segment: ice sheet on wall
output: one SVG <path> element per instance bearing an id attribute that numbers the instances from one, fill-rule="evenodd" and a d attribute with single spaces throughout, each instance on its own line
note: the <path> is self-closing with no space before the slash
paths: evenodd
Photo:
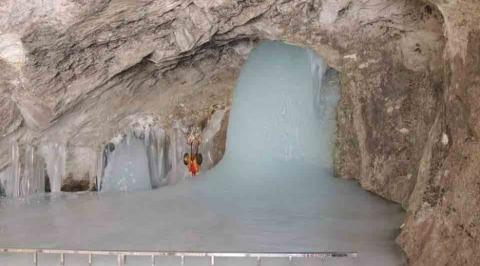
<path id="1" fill-rule="evenodd" d="M 235 90 L 228 131 L 226 156 L 231 160 L 248 159 L 257 162 L 270 162 L 274 161 L 289 162 L 298 162 L 330 168 L 331 164 L 331 140 L 334 134 L 335 127 L 334 120 L 334 111 L 338 98 L 338 89 L 334 86 L 322 86 L 322 81 L 327 68 L 324 62 L 314 52 L 303 49 L 274 42 L 260 46 L 253 51 L 241 73 Z"/>
<path id="2" fill-rule="evenodd" d="M 116 145 L 114 149 L 110 150 L 108 156 L 103 179 L 101 187 L 101 191 L 125 191 L 146 190 L 151 189 L 152 185 L 151 184 L 147 154 L 143 140 L 141 139 L 139 135 L 136 134 L 134 129 L 128 131 L 122 141 Z"/>

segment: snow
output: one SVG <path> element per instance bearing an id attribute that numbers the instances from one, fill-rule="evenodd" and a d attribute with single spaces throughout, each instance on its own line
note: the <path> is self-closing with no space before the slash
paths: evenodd
<path id="1" fill-rule="evenodd" d="M 335 126 L 334 110 L 338 96 L 338 78 L 335 72 L 327 69 L 322 60 L 307 50 L 275 42 L 265 42 L 252 52 L 239 78 L 235 91 L 227 136 L 227 148 L 225 156 L 216 167 L 193 178 L 154 190 L 123 193 L 114 192 L 67 194 L 58 193 L 39 195 L 21 200 L 3 200 L 0 204 L 0 247 L 19 247 L 118 250 L 161 250 L 247 252 L 358 251 L 359 256 L 354 263 L 335 258 L 322 264 L 317 261 L 303 261 L 302 265 L 403 265 L 405 261 L 394 239 L 403 218 L 400 206 L 386 201 L 361 189 L 356 182 L 332 178 L 332 155 Z M 21 265 L 20 258 L 14 264 L 12 256 L 0 255 L 0 265 Z M 184 265 L 208 265 L 208 259 L 187 259 Z M 234 263 L 223 261 L 224 265 L 255 265 L 254 261 L 245 259 Z M 261 265 L 288 265 L 286 261 L 264 260 Z M 115 265 L 115 257 L 111 263 L 98 261 L 93 265 Z M 143 264 L 127 260 L 127 265 L 151 265 L 148 261 Z M 181 265 L 175 258 L 165 258 L 171 260 L 168 265 Z"/>

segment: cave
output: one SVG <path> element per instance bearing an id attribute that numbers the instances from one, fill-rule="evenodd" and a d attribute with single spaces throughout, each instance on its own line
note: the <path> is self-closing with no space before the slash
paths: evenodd
<path id="1" fill-rule="evenodd" d="M 84 197 L 90 201 L 105 200 L 103 212 L 134 199 L 146 199 L 142 203 L 152 207 L 163 203 L 148 200 L 147 193 L 180 189 L 186 184 L 199 182 L 190 176 L 182 162 L 182 155 L 189 149 L 184 140 L 188 130 L 195 124 L 206 141 L 200 145 L 203 162 L 199 177 L 222 166 L 223 157 L 228 155 L 228 124 L 233 109 L 234 89 L 250 54 L 265 42 L 276 41 L 307 49 L 318 55 L 339 75 L 339 98 L 335 113 L 336 133 L 332 148 L 332 174 L 338 182 L 357 183 L 373 197 L 398 203 L 406 213 L 392 237 L 398 243 L 392 247 L 407 265 L 480 265 L 479 247 L 480 225 L 478 166 L 479 143 L 478 98 L 480 70 L 479 4 L 470 0 L 452 3 L 443 1 L 409 1 L 405 2 L 376 0 L 363 2 L 323 0 L 259 1 L 150 1 L 100 0 L 20 1 L 8 0 L 0 5 L 0 179 L 0 224 L 9 224 L 4 214 L 15 208 L 34 208 L 36 199 L 65 200 L 62 206 L 76 208 L 75 198 Z M 113 171 L 118 156 L 132 139 L 138 149 L 133 157 L 141 158 L 142 172 L 149 191 L 128 191 L 131 186 L 122 184 L 119 192 L 101 192 L 103 184 L 110 189 L 109 177 L 120 175 Z M 43 194 L 35 189 L 12 193 L 7 181 L 13 177 L 24 180 L 48 174 L 52 193 Z M 11 232 L 7 226 L 0 229 L 0 260 L 12 256 L 6 240 Z M 82 182 L 82 190 L 100 190 L 100 192 L 61 193 L 66 182 Z M 95 220 L 93 225 L 116 235 L 102 220 Z M 127 249 L 138 250 L 143 244 L 133 239 Z M 117 253 L 119 263 L 129 264 L 122 255 Z M 32 243 L 28 248 L 44 248 L 41 243 Z M 116 203 L 110 193 L 121 193 Z M 202 217 L 209 222 L 208 211 Z M 189 197 L 187 188 L 184 197 Z"/>

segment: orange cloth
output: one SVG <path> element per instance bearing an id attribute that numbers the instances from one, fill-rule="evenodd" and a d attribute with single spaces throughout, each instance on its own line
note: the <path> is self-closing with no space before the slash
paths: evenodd
<path id="1" fill-rule="evenodd" d="M 189 157 L 188 169 L 190 173 L 194 176 L 199 172 L 199 166 L 194 157 L 195 156 L 189 156 L 190 158 Z"/>

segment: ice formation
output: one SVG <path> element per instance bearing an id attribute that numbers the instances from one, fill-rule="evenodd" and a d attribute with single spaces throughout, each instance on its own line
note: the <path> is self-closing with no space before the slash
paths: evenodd
<path id="1" fill-rule="evenodd" d="M 171 132 L 168 137 L 165 131 L 150 123 L 129 127 L 126 132 L 115 137 L 103 148 L 97 160 L 97 184 L 99 191 L 130 191 L 147 190 L 169 184 L 173 184 L 186 179 L 190 175 L 183 163 L 183 154 L 189 150 L 186 143 L 186 134 L 187 128 L 179 121 L 174 121 Z M 212 114 L 202 135 L 202 142 L 200 150 L 206 157 L 201 170 L 206 170 L 210 168 L 216 163 L 211 154 L 215 149 L 214 138 L 219 131 L 226 111 L 218 110 Z"/>
<path id="2" fill-rule="evenodd" d="M 101 187 L 101 191 L 124 191 L 147 190 L 152 188 L 150 178 L 149 167 L 146 148 L 142 139 L 132 131 L 127 133 L 127 134 L 123 141 L 119 143 L 107 158 L 107 163 L 105 169 L 105 175 Z"/>
<path id="3" fill-rule="evenodd" d="M 334 107 L 338 98 L 338 91 L 332 90 L 332 86 L 321 87 L 322 79 L 327 68 L 324 62 L 311 52 L 298 48 L 291 48 L 288 53 L 282 53 L 283 48 L 278 44 L 271 44 L 269 48 L 260 47 L 256 51 L 256 55 L 249 58 L 237 83 L 231 112 L 227 138 L 226 162 L 248 159 L 256 164 L 269 163 L 299 163 L 331 168 L 331 142 L 334 132 Z M 271 52 L 258 52 L 270 48 Z"/>
<path id="4" fill-rule="evenodd" d="M 32 145 L 26 145 L 25 147 L 21 147 L 15 140 L 12 144 L 10 152 L 11 162 L 9 165 L 0 171 L 0 196 L 5 196 L 13 198 L 25 197 L 36 193 L 45 192 L 45 162 L 41 156 L 40 156 L 36 147 Z"/>
<path id="5" fill-rule="evenodd" d="M 164 129 L 149 125 L 144 127 L 135 127 L 129 128 L 125 134 L 115 138 L 105 146 L 98 160 L 98 164 L 99 170 L 97 174 L 98 191 L 128 191 L 149 190 L 167 184 L 167 174 L 177 164 L 177 160 L 171 160 L 171 155 L 167 154 L 167 137 Z M 170 146 L 175 148 L 177 143 L 185 142 L 183 138 L 176 140 L 174 133 Z M 177 155 L 174 152 L 173 156 Z"/>
<path id="6" fill-rule="evenodd" d="M 39 155 L 36 147 L 31 145 L 27 145 L 25 150 L 24 169 L 23 177 L 25 181 L 24 195 L 30 195 L 45 192 L 45 162 L 43 158 Z"/>
<path id="7" fill-rule="evenodd" d="M 22 194 L 22 181 L 21 172 L 20 151 L 19 146 L 17 142 L 14 142 L 11 147 L 11 159 L 12 165 L 11 163 L 10 173 L 11 177 L 10 178 L 10 183 L 6 185 L 10 189 L 14 189 L 7 193 L 13 197 L 20 197 Z"/>
<path id="8" fill-rule="evenodd" d="M 8 204 L 1 209 L 0 228 L 0 247 L 11 246 L 87 249 L 148 250 L 181 250 L 234 252 L 359 251 L 359 257 L 355 265 L 403 265 L 404 261 L 393 239 L 403 217 L 400 206 L 385 201 L 361 189 L 355 182 L 332 178 L 332 141 L 335 129 L 334 110 L 338 95 L 338 77 L 313 52 L 276 42 L 266 42 L 253 50 L 242 71 L 235 90 L 227 137 L 227 150 L 221 162 L 210 170 L 185 182 L 155 190 L 123 194 L 86 194 L 60 198 L 45 196 L 36 198 L 34 205 Z M 138 154 L 139 164 L 145 165 L 134 176 L 148 175 L 148 160 L 141 140 L 134 139 L 117 146 L 114 150 L 130 147 L 132 153 Z M 178 126 L 174 135 L 170 139 L 171 159 L 182 155 L 181 130 Z M 339 260 L 332 260 L 324 265 L 351 265 Z M 287 261 L 279 263 L 264 261 L 265 265 L 288 265 Z M 175 160 L 168 162 L 173 169 L 180 169 Z M 244 260 L 234 265 L 252 265 L 250 261 Z M 185 265 L 208 265 L 192 262 L 186 261 Z M 116 158 L 106 164 L 114 167 Z M 316 261 L 312 265 L 323 265 Z"/>
<path id="9" fill-rule="evenodd" d="M 152 127 L 148 127 L 145 132 L 145 137 L 144 144 L 146 148 L 149 170 L 150 179 L 152 188 L 157 188 L 166 183 L 167 163 L 167 157 L 166 153 L 167 149 L 166 142 L 166 134 L 164 130 L 160 128 Z"/>
<path id="10" fill-rule="evenodd" d="M 188 172 L 182 162 L 183 155 L 187 150 L 186 138 L 184 132 L 185 130 L 182 125 L 179 121 L 175 121 L 172 127 L 172 132 L 170 136 L 169 148 L 168 161 L 168 165 L 170 166 L 170 170 L 167 175 L 167 179 L 169 184 L 174 184 L 179 181 L 183 180 L 188 176 Z"/>
<path id="11" fill-rule="evenodd" d="M 183 154 L 189 150 L 186 135 L 188 128 L 179 120 L 174 120 L 171 129 L 166 131 L 158 126 L 157 119 L 148 114 L 138 113 L 125 118 L 129 122 L 129 126 L 104 146 L 98 154 L 96 166 L 96 183 L 99 191 L 127 191 L 148 190 L 185 180 L 190 175 L 183 163 Z M 206 139 L 201 146 L 202 151 L 209 154 L 211 149 L 217 149 L 212 138 L 219 132 L 222 120 L 225 114 L 224 109 L 214 113 L 207 123 L 204 134 Z M 219 159 L 215 157 L 215 161 L 208 161 L 202 169 L 207 169 L 213 166 Z"/>
<path id="12" fill-rule="evenodd" d="M 47 174 L 49 176 L 51 192 L 60 192 L 62 184 L 62 178 L 65 177 L 66 151 L 66 145 L 59 143 L 45 143 L 40 148 L 40 152 L 43 158 L 45 158 Z"/>

